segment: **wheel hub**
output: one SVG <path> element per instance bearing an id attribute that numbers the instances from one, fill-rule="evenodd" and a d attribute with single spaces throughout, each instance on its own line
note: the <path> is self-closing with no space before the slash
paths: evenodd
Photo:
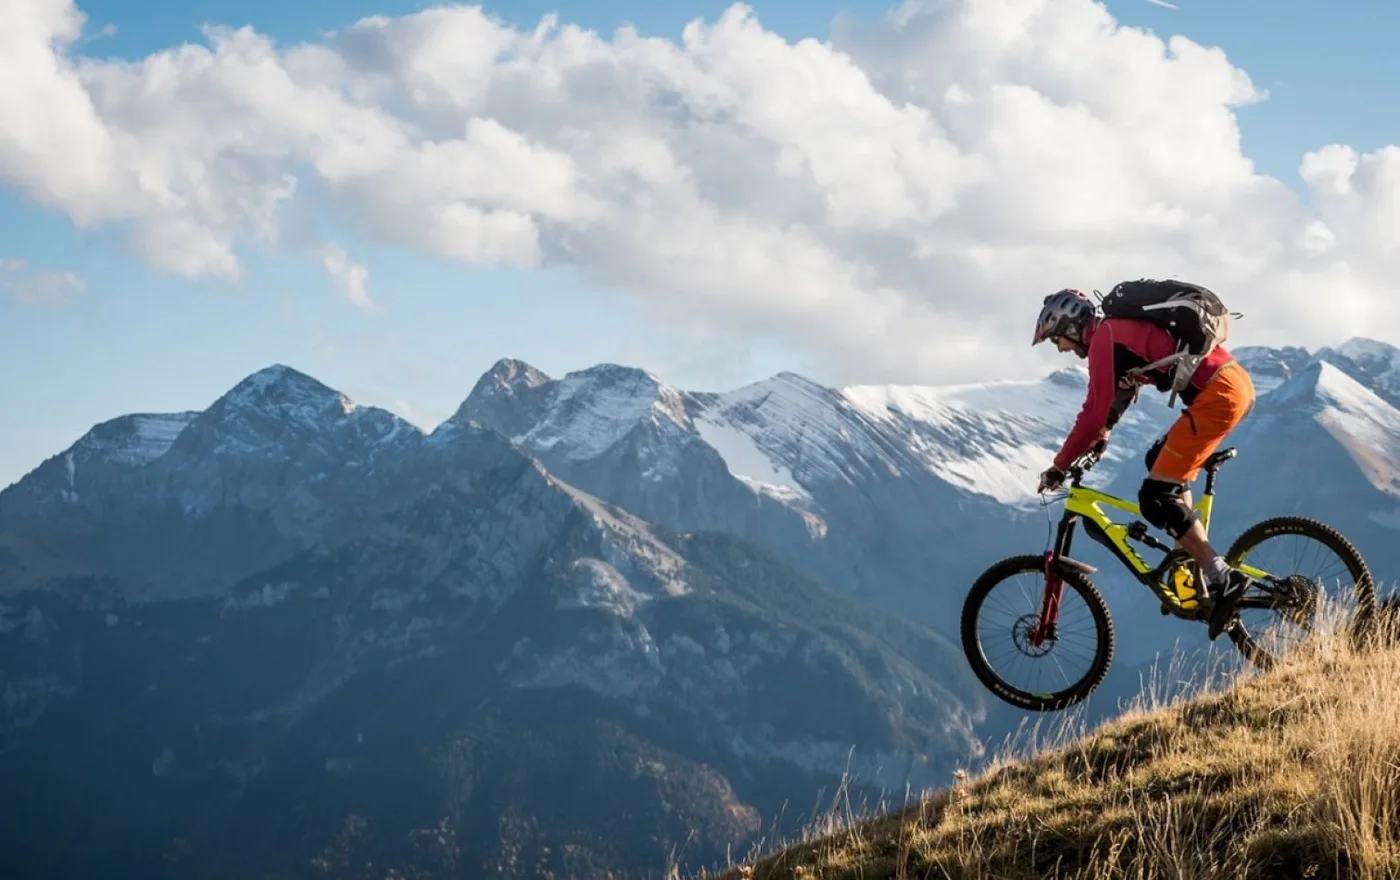
<path id="1" fill-rule="evenodd" d="M 1316 612 L 1320 587 L 1310 579 L 1299 575 L 1291 575 L 1277 582 L 1273 591 L 1273 606 L 1284 612 L 1287 617 L 1299 625 L 1305 625 Z"/>
<path id="2" fill-rule="evenodd" d="M 1027 656 L 1035 658 L 1042 657 L 1049 653 L 1055 642 L 1056 633 L 1053 626 L 1038 646 L 1034 642 L 1032 638 L 1039 621 L 1039 616 L 1035 614 L 1025 614 L 1018 618 L 1013 625 L 1012 631 L 1013 641 L 1019 651 Z"/>

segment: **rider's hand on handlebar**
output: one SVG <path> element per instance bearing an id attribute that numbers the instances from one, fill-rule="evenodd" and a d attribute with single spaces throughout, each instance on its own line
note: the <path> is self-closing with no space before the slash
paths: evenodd
<path id="1" fill-rule="evenodd" d="M 1042 493 L 1055 490 L 1062 484 L 1066 473 L 1053 466 L 1041 473 L 1037 492 Z"/>

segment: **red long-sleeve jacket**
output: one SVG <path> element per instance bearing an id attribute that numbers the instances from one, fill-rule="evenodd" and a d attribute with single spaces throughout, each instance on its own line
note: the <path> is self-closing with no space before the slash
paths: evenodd
<path id="1" fill-rule="evenodd" d="M 1054 461 L 1055 467 L 1064 470 L 1094 445 L 1102 429 L 1112 428 L 1135 397 L 1138 386 L 1150 384 L 1163 392 L 1170 391 L 1171 367 L 1144 375 L 1127 376 L 1127 370 L 1157 361 L 1176 352 L 1176 343 L 1166 331 L 1150 322 L 1136 319 L 1110 318 L 1093 320 L 1085 330 L 1089 379 L 1086 399 L 1073 427 Z M 1219 368 L 1232 360 L 1232 356 L 1223 346 L 1219 346 L 1199 364 L 1188 387 L 1179 395 L 1187 407 Z"/>

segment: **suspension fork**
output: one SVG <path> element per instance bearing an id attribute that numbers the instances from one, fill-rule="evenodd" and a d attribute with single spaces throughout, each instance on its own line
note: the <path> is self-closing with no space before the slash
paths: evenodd
<path id="1" fill-rule="evenodd" d="M 1059 608 L 1064 586 L 1057 562 L 1061 556 L 1068 555 L 1071 547 L 1076 516 L 1066 513 L 1059 524 L 1053 548 L 1045 552 L 1043 566 L 1045 581 L 1039 618 L 1037 623 L 1028 635 L 1029 643 L 1039 648 L 1045 641 L 1056 639 Z"/>

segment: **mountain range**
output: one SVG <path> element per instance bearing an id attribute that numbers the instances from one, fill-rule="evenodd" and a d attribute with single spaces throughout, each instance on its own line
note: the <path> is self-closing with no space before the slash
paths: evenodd
<path id="1" fill-rule="evenodd" d="M 606 364 L 553 379 L 521 361 L 501 360 L 479 379 L 455 414 L 429 433 L 281 364 L 254 373 L 200 412 L 126 415 L 101 424 L 0 493 L 0 775 L 13 795 L 0 811 L 0 871 L 9 877 L 83 873 L 101 864 L 109 876 L 272 876 L 313 866 L 325 876 L 359 876 L 369 864 L 413 876 L 657 871 L 668 860 L 707 865 L 777 830 L 797 828 L 844 779 L 866 798 L 944 782 L 1017 717 L 991 702 L 968 672 L 953 632 L 970 579 L 1001 556 L 1044 550 L 1049 522 L 1034 484 L 1074 420 L 1087 384 L 1077 364 L 1036 380 L 939 387 L 824 387 L 790 372 L 726 393 L 681 391 L 645 370 Z M 1265 515 L 1300 512 L 1333 523 L 1360 547 L 1383 584 L 1400 565 L 1393 534 L 1400 525 L 1400 350 L 1357 338 L 1333 349 L 1239 348 L 1261 394 L 1256 409 L 1228 442 L 1242 453 L 1222 471 L 1215 535 L 1231 536 Z M 1121 646 L 1107 694 L 1131 690 L 1133 677 L 1175 639 L 1196 640 L 1091 545 L 1083 550 L 1113 608 Z M 1148 393 L 1122 422 L 1092 483 L 1134 498 L 1144 449 L 1177 414 Z"/>

